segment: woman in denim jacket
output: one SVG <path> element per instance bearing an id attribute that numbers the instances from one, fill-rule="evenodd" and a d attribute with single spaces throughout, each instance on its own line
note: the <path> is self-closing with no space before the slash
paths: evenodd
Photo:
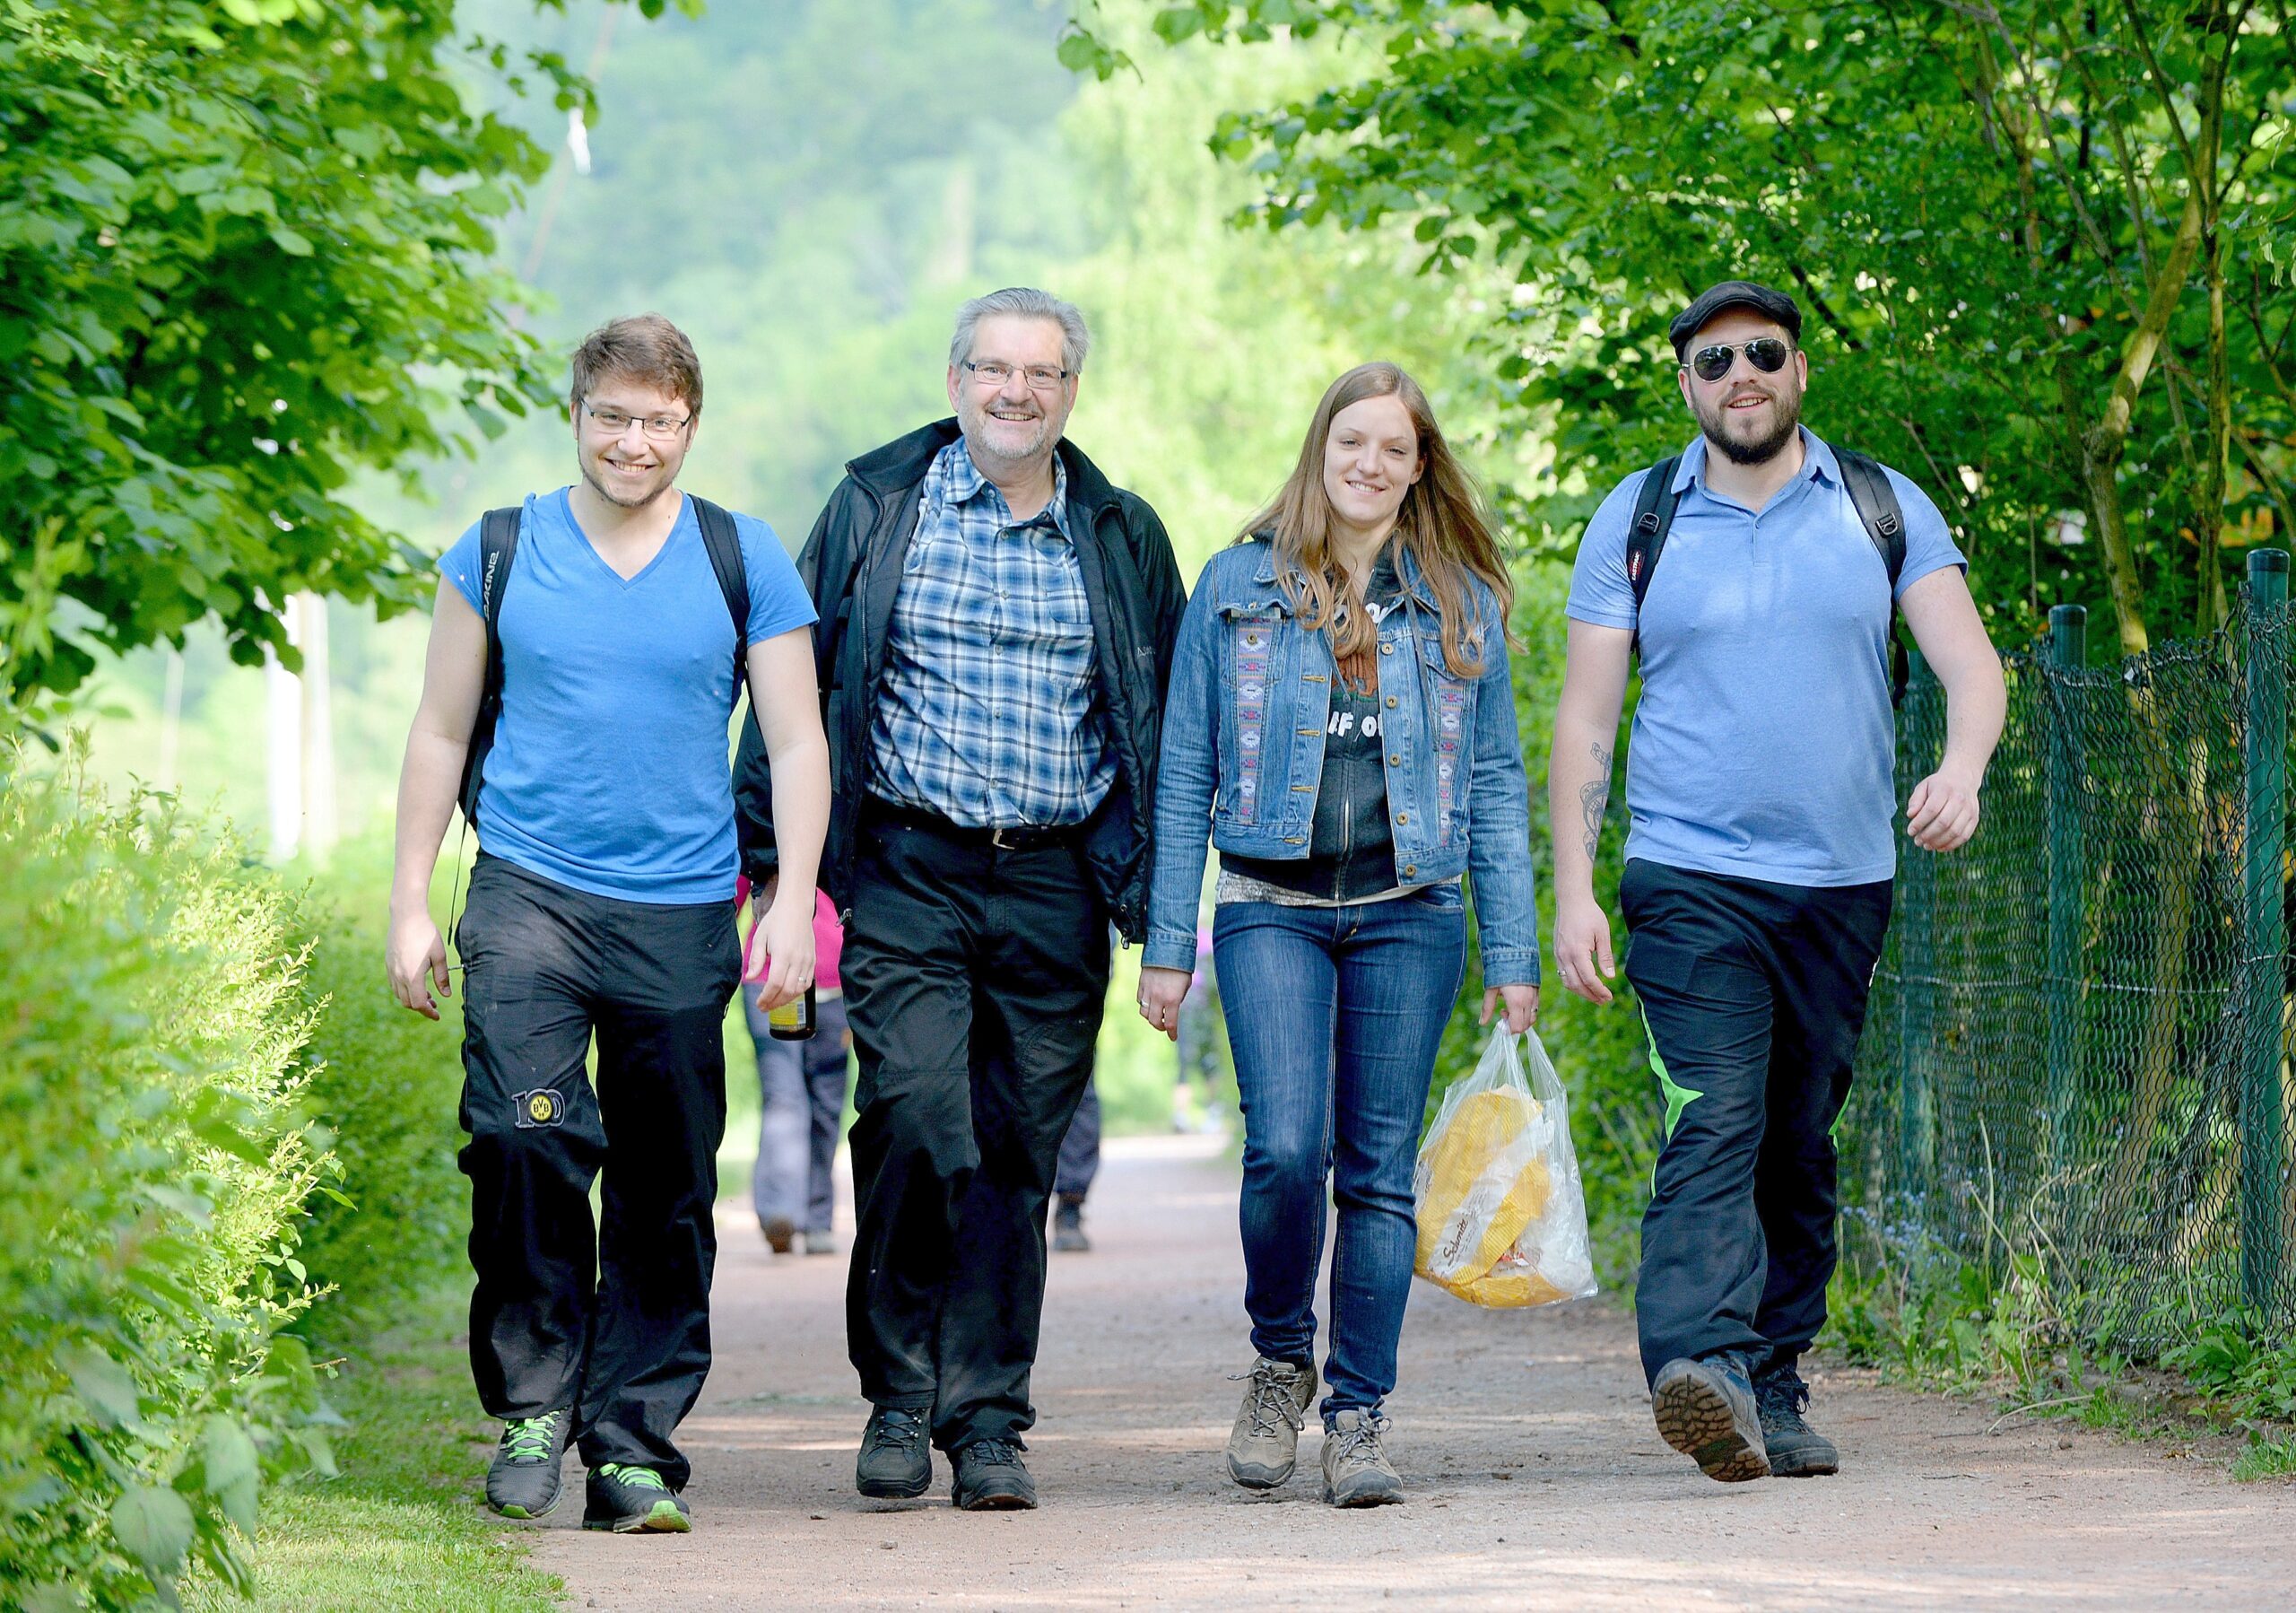
<path id="1" fill-rule="evenodd" d="M 1539 974 L 1526 786 L 1509 684 L 1505 625 L 1512 589 L 1475 488 L 1447 448 L 1422 388 L 1393 364 L 1370 363 L 1344 374 L 1323 397 L 1286 486 L 1205 570 L 1185 614 L 1166 703 L 1141 1013 L 1170 1034 L 1193 968 L 1207 825 L 1221 857 L 1213 943 L 1246 1125 L 1241 1220 L 1255 1361 L 1226 1457 L 1237 1483 L 1268 1489 L 1292 1476 L 1298 1433 L 1315 1398 L 1313 1291 L 1323 1248 L 1326 1176 L 1337 1210 L 1324 1419 L 1325 1499 L 1341 1505 L 1375 1505 L 1405 1498 L 1379 1443 L 1416 1248 L 1412 1177 L 1439 1039 L 1463 982 L 1465 937 L 1461 875 L 1474 875 L 1487 1021 L 1498 1007 L 1518 1033 L 1535 1018 Z"/>

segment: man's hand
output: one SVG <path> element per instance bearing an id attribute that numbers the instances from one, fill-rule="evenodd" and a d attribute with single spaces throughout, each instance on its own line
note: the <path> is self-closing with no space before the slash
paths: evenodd
<path id="1" fill-rule="evenodd" d="M 1489 1025 L 1495 1011 L 1503 1002 L 1505 1027 L 1510 1034 L 1519 1035 L 1535 1024 L 1539 1000 L 1539 987 L 1528 984 L 1512 984 L 1485 990 L 1479 1024 Z"/>
<path id="2" fill-rule="evenodd" d="M 1909 835 L 1917 846 L 1933 852 L 1951 851 L 1965 844 L 1975 833 L 1980 819 L 1979 780 L 1953 768 L 1942 768 L 1916 785 L 1906 806 Z"/>
<path id="3" fill-rule="evenodd" d="M 1560 899 L 1554 934 L 1554 948 L 1561 981 L 1566 990 L 1599 1007 L 1613 1001 L 1613 994 L 1605 981 L 1616 976 L 1608 920 L 1600 905 L 1590 897 Z"/>
<path id="4" fill-rule="evenodd" d="M 813 922 L 815 903 L 813 889 L 783 891 L 776 878 L 764 890 L 770 902 L 752 936 L 750 950 L 753 955 L 761 948 L 763 956 L 750 965 L 763 972 L 748 977 L 757 987 L 757 1006 L 765 1012 L 799 998 L 813 983 L 815 963 L 815 941 Z"/>
<path id="5" fill-rule="evenodd" d="M 441 1017 L 431 993 L 433 987 L 440 998 L 452 996 L 445 948 L 440 934 L 426 910 L 392 918 L 387 946 L 387 972 L 394 996 L 405 1007 L 435 1021 Z"/>
<path id="6" fill-rule="evenodd" d="M 1192 972 L 1162 967 L 1143 967 L 1140 972 L 1139 1011 L 1145 1021 L 1176 1042 L 1178 1039 L 1179 1009 L 1192 981 Z"/>

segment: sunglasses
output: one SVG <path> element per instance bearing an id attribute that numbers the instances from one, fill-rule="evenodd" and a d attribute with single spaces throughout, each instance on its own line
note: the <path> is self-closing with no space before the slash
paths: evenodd
<path id="1" fill-rule="evenodd" d="M 1689 356 L 1687 365 L 1702 381 L 1712 382 L 1723 379 L 1731 371 L 1735 354 L 1742 350 L 1754 369 L 1764 373 L 1775 373 L 1785 366 L 1792 349 L 1784 339 L 1765 337 L 1737 344 L 1714 344 L 1700 348 Z"/>

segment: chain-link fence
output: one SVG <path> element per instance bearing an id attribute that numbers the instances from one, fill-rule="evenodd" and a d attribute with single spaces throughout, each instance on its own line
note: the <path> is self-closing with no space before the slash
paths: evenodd
<path id="1" fill-rule="evenodd" d="M 2008 661 L 2008 724 L 1987 779 L 1980 833 L 1960 852 L 1933 856 L 1900 841 L 1896 919 L 1875 981 L 1852 1108 L 1840 1134 L 1852 1237 L 1879 1237 L 1900 1261 L 1940 1250 L 1962 1261 L 2033 1256 L 2073 1324 L 2135 1347 L 2168 1342 L 2187 1321 L 2244 1307 L 2271 1333 L 2296 1335 L 2296 1216 L 2287 1033 L 2290 632 L 2285 554 L 2259 551 L 2230 626 L 2198 642 L 2166 644 L 2114 667 L 2088 667 L 2078 607 L 2054 612 L 2050 639 Z M 1935 679 L 1918 667 L 1900 719 L 1899 797 L 1935 765 L 1945 738 L 1944 699 Z"/>

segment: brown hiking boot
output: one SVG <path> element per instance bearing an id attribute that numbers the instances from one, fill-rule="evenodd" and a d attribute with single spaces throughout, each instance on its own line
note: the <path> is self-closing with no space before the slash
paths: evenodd
<path id="1" fill-rule="evenodd" d="M 1295 1471 L 1297 1441 L 1307 1410 L 1315 1399 L 1318 1381 L 1314 1368 L 1259 1356 L 1244 1380 L 1248 1385 L 1225 1452 L 1227 1469 L 1233 1481 L 1253 1489 L 1271 1489 L 1286 1482 Z"/>

